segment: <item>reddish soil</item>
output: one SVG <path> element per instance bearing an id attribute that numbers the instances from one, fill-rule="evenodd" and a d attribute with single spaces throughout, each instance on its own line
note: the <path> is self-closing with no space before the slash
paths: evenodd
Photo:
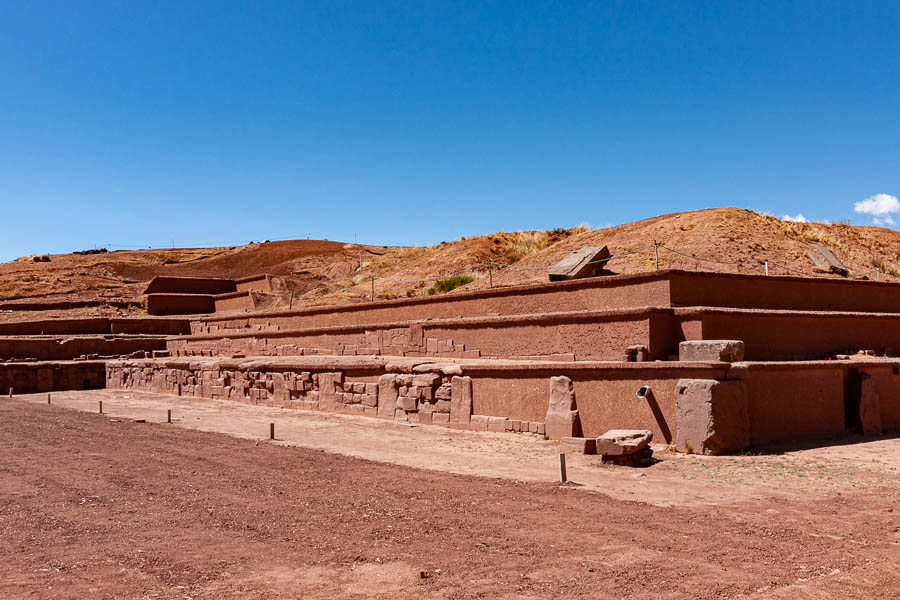
<path id="1" fill-rule="evenodd" d="M 615 256 L 659 241 L 660 267 L 762 274 L 767 260 L 772 275 L 834 276 L 816 272 L 806 253 L 811 242 L 825 243 L 851 269 L 851 276 L 874 278 L 878 268 L 884 281 L 900 281 L 900 231 L 874 227 L 794 223 L 732 207 L 670 214 L 603 229 L 572 228 L 542 232 L 498 233 L 421 247 L 369 246 L 314 240 L 302 240 L 254 243 L 239 247 L 122 251 L 90 255 L 51 255 L 49 262 L 16 261 L 0 264 L 0 320 L 23 320 L 53 317 L 142 315 L 141 294 L 148 281 L 158 275 L 237 278 L 264 273 L 290 279 L 297 295 L 292 306 L 357 302 L 369 299 L 372 277 L 376 275 L 375 293 L 383 299 L 424 293 L 433 283 L 420 278 L 444 277 L 482 263 L 478 270 L 466 272 L 477 279 L 459 289 L 487 288 L 492 277 L 494 286 L 547 281 L 546 268 L 571 251 L 587 245 L 607 244 Z M 635 273 L 656 269 L 654 248 L 647 248 L 635 254 L 615 259 L 608 264 L 610 273 Z M 51 303 L 63 301 L 90 301 L 92 305 L 63 309 L 5 311 L 10 302 L 28 299 Z M 484 262 L 515 263 L 516 267 L 488 269 Z"/>
<path id="2" fill-rule="evenodd" d="M 686 598 L 758 597 L 763 598 L 895 598 L 900 584 L 900 519 L 895 511 L 900 495 L 896 475 L 873 478 L 833 471 L 835 490 L 801 499 L 768 496 L 719 506 L 697 505 L 664 506 L 619 500 L 575 486 L 456 475 L 380 463 L 306 448 L 297 448 L 39 404 L 33 401 L 0 400 L 0 597 L 9 598 L 486 598 L 559 597 Z M 688 475 L 709 477 L 692 459 L 674 463 Z M 653 485 L 645 488 L 646 500 L 653 500 Z M 760 457 L 747 457 L 755 470 Z M 651 477 L 657 466 L 640 471 Z"/>

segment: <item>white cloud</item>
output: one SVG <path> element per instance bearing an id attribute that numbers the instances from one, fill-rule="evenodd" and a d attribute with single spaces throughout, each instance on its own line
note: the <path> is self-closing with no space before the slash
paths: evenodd
<path id="1" fill-rule="evenodd" d="M 875 217 L 879 217 L 890 214 L 900 212 L 900 200 L 895 196 L 883 193 L 878 193 L 854 204 L 854 211 L 858 213 L 867 214 Z M 881 220 L 888 222 L 885 218 Z"/>
<path id="2" fill-rule="evenodd" d="M 895 220 L 889 216 L 885 216 L 881 218 L 875 217 L 873 219 L 873 224 L 878 226 L 885 225 L 895 225 Z"/>
<path id="3" fill-rule="evenodd" d="M 798 215 L 792 216 L 786 213 L 782 218 L 782 220 L 785 221 L 803 223 L 807 223 L 808 221 L 805 216 L 800 213 L 796 214 Z"/>

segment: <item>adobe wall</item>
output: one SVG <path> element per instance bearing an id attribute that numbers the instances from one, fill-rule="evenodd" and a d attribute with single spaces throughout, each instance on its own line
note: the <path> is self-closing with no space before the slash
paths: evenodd
<path id="1" fill-rule="evenodd" d="M 267 292 L 273 291 L 269 275 L 256 275 L 235 280 L 236 288 L 238 292 L 250 291 L 251 290 Z"/>
<path id="2" fill-rule="evenodd" d="M 0 363 L 0 390 L 4 395 L 8 394 L 9 388 L 13 388 L 15 394 L 36 393 L 67 390 L 98 389 L 105 387 L 106 370 L 105 363 L 98 361 L 84 362 L 26 363 Z"/>
<path id="3" fill-rule="evenodd" d="M 76 336 L 66 337 L 44 336 L 20 337 L 0 337 L 0 359 L 27 358 L 42 360 L 69 360 L 82 356 L 121 356 L 140 351 L 166 350 L 166 340 L 165 336 L 109 336 Z"/>
<path id="4" fill-rule="evenodd" d="M 149 315 L 177 315 L 200 314 L 209 314 L 215 311 L 213 295 L 186 294 L 154 293 L 146 295 L 146 308 Z"/>
<path id="5" fill-rule="evenodd" d="M 669 337 L 673 328 L 669 309 L 627 309 L 625 310 L 451 319 L 438 319 L 386 325 L 331 327 L 302 330 L 278 330 L 273 326 L 247 330 L 225 329 L 245 333 L 214 333 L 169 339 L 168 348 L 176 356 L 229 356 L 236 352 L 252 355 L 280 356 L 314 354 L 420 356 L 463 358 L 493 357 L 504 358 L 550 358 L 560 360 L 625 360 L 626 348 L 636 345 L 647 346 L 650 360 L 664 359 L 677 351 L 678 340 Z M 654 328 L 661 328 L 665 335 L 653 335 Z"/>
<path id="6" fill-rule="evenodd" d="M 214 302 L 214 312 L 218 313 L 223 312 L 246 311 L 253 309 L 253 301 L 248 289 L 226 294 L 218 295 L 213 298 Z"/>
<path id="7" fill-rule="evenodd" d="M 705 306 L 799 310 L 824 310 L 900 312 L 900 284 L 895 283 L 825 278 L 783 277 L 680 271 L 667 271 L 670 281 L 672 306 Z"/>
<path id="8" fill-rule="evenodd" d="M 687 340 L 708 339 L 733 339 L 745 341 L 745 360 L 807 360 L 822 359 L 839 354 L 854 354 L 860 350 L 874 350 L 880 355 L 900 356 L 900 314 L 846 313 L 818 312 L 814 313 L 731 310 L 676 310 L 676 315 L 682 322 L 682 334 Z"/>
<path id="9" fill-rule="evenodd" d="M 0 336 L 61 335 L 111 334 L 181 335 L 190 333 L 190 323 L 188 319 L 102 318 L 85 318 L 83 319 L 53 319 L 0 323 Z"/>
<path id="10" fill-rule="evenodd" d="M 181 335 L 190 333 L 190 320 L 181 318 L 177 319 L 153 318 L 116 318 L 110 319 L 109 333 L 116 334 L 172 335 Z"/>
<path id="11" fill-rule="evenodd" d="M 108 318 L 85 318 L 83 319 L 47 319 L 31 321 L 0 323 L 0 335 L 6 336 L 17 335 L 31 335 L 80 334 L 104 334 L 110 332 L 110 324 Z"/>
<path id="12" fill-rule="evenodd" d="M 144 295 L 161 293 L 184 294 L 196 294 L 209 295 L 222 294 L 237 291 L 235 280 L 214 278 L 182 277 L 156 276 L 148 285 L 144 291 Z"/>
<path id="13" fill-rule="evenodd" d="M 240 327 L 277 326 L 283 329 L 306 329 L 314 327 L 390 323 L 431 318 L 446 318 L 496 316 L 553 312 L 616 309 L 627 307 L 664 306 L 669 305 L 668 284 L 663 275 L 655 273 L 641 276 L 615 276 L 531 286 L 520 286 L 408 299 L 402 299 L 361 304 L 311 308 L 302 310 L 255 313 L 241 318 L 224 316 L 200 318 L 191 325 L 194 333 L 208 333 L 211 327 L 225 328 L 229 323 Z"/>

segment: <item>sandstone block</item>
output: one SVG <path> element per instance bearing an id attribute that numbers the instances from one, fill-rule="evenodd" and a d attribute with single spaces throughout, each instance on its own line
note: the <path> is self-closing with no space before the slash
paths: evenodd
<path id="1" fill-rule="evenodd" d="M 447 400 L 449 401 L 452 397 L 452 384 L 443 384 L 439 387 L 438 387 L 434 394 L 434 398 L 438 400 Z"/>
<path id="2" fill-rule="evenodd" d="M 433 412 L 432 415 L 432 420 L 433 424 L 449 424 L 450 420 L 450 414 L 441 412 Z"/>
<path id="3" fill-rule="evenodd" d="M 387 374 L 379 377 L 377 397 L 377 416 L 384 418 L 393 418 L 396 407 L 398 395 L 397 375 Z"/>
<path id="4" fill-rule="evenodd" d="M 588 277 L 593 277 L 601 274 L 606 264 L 605 259 L 610 259 L 610 252 L 607 245 L 597 247 L 583 247 L 570 253 L 549 270 L 549 281 L 560 281 Z"/>
<path id="5" fill-rule="evenodd" d="M 506 432 L 509 420 L 505 417 L 495 417 L 491 416 L 493 417 L 488 417 L 488 425 L 487 427 L 488 431 L 499 432 Z"/>
<path id="6" fill-rule="evenodd" d="M 422 374 L 414 375 L 412 379 L 411 386 L 430 387 L 440 383 L 440 375 L 433 373 L 426 374 Z"/>
<path id="7" fill-rule="evenodd" d="M 419 411 L 418 415 L 419 423 L 424 424 L 432 424 L 432 412 L 428 411 Z"/>
<path id="8" fill-rule="evenodd" d="M 470 425 L 471 429 L 476 430 L 487 430 L 489 417 L 482 415 L 471 415 L 470 420 Z M 453 417 L 451 412 L 451 422 L 453 422 Z"/>
<path id="9" fill-rule="evenodd" d="M 712 362 L 739 362 L 744 360 L 744 342 L 737 340 L 693 340 L 679 343 L 679 361 Z"/>
<path id="10" fill-rule="evenodd" d="M 606 456 L 623 456 L 632 454 L 648 446 L 652 438 L 652 432 L 648 430 L 610 430 L 595 439 L 595 449 L 596 453 Z"/>
<path id="11" fill-rule="evenodd" d="M 550 377 L 550 396 L 547 414 L 545 421 L 546 425 L 546 434 L 552 439 L 560 439 L 564 437 L 579 437 L 581 427 L 575 400 L 574 385 L 570 378 L 564 376 Z"/>
<path id="12" fill-rule="evenodd" d="M 457 376 L 452 376 L 451 383 L 450 421 L 454 423 L 469 423 L 473 411 L 472 388 L 472 379 L 469 377 Z"/>
<path id="13" fill-rule="evenodd" d="M 677 431 L 676 438 L 676 447 L 684 451 L 687 447 L 696 453 L 715 454 L 747 448 L 750 442 L 748 405 L 743 382 L 739 380 L 719 381 L 715 380 L 683 379 L 677 383 L 675 390 Z"/>
<path id="14" fill-rule="evenodd" d="M 860 401 L 860 419 L 864 435 L 877 435 L 882 433 L 882 426 L 880 399 L 876 385 L 876 381 L 869 375 L 863 373 Z"/>
<path id="15" fill-rule="evenodd" d="M 434 405 L 434 412 L 445 413 L 451 413 L 452 407 L 452 401 L 446 400 L 438 400 Z"/>
<path id="16" fill-rule="evenodd" d="M 559 452 L 570 452 L 582 454 L 596 454 L 597 452 L 596 439 L 592 438 L 574 437 L 565 437 L 560 440 Z"/>
<path id="17" fill-rule="evenodd" d="M 415 411 L 417 407 L 417 399 L 413 397 L 406 396 L 398 398 L 397 406 L 405 411 Z"/>

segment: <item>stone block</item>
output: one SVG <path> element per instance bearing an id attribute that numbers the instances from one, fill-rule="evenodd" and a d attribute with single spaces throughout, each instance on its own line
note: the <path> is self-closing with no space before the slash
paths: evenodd
<path id="1" fill-rule="evenodd" d="M 417 399 L 413 397 L 405 396 L 399 398 L 397 402 L 397 406 L 405 411 L 415 411 L 417 407 Z"/>
<path id="2" fill-rule="evenodd" d="M 451 384 L 450 421 L 454 423 L 469 423 L 473 412 L 472 381 L 470 377 L 460 376 L 452 376 Z"/>
<path id="3" fill-rule="evenodd" d="M 452 384 L 447 384 L 445 383 L 438 387 L 434 394 L 434 398 L 438 400 L 447 400 L 449 401 L 452 397 Z"/>
<path id="4" fill-rule="evenodd" d="M 398 395 L 397 375 L 387 374 L 379 377 L 378 383 L 377 402 L 377 416 L 384 418 L 393 418 L 397 402 Z"/>
<path id="5" fill-rule="evenodd" d="M 867 374 L 863 374 L 861 384 L 860 409 L 860 419 L 864 435 L 877 435 L 882 433 L 882 424 L 880 399 L 875 380 Z"/>
<path id="6" fill-rule="evenodd" d="M 452 407 L 452 401 L 444 400 L 438 400 L 434 405 L 433 412 L 446 413 L 451 413 Z"/>
<path id="7" fill-rule="evenodd" d="M 739 340 L 693 340 L 679 343 L 679 361 L 710 362 L 739 362 L 744 360 L 744 343 Z"/>
<path id="8" fill-rule="evenodd" d="M 595 453 L 607 456 L 623 456 L 632 454 L 648 446 L 652 438 L 652 432 L 648 430 L 624 430 L 617 429 L 610 430 L 595 439 Z"/>
<path id="9" fill-rule="evenodd" d="M 597 450 L 596 439 L 592 438 L 574 437 L 566 437 L 561 438 L 559 448 L 560 452 L 571 452 L 581 454 L 596 454 Z"/>
<path id="10" fill-rule="evenodd" d="M 398 407 L 395 411 L 394 419 L 398 421 L 407 421 L 408 419 L 406 411 Z"/>
<path id="11" fill-rule="evenodd" d="M 593 277 L 601 274 L 606 264 L 605 259 L 610 259 L 610 252 L 607 245 L 597 247 L 583 247 L 570 253 L 549 270 L 549 281 L 559 281 L 589 277 Z"/>
<path id="12" fill-rule="evenodd" d="M 488 417 L 488 423 L 487 427 L 488 431 L 499 432 L 503 432 L 507 431 L 507 427 L 509 420 L 505 417 Z"/>
<path id="13" fill-rule="evenodd" d="M 547 414 L 545 421 L 546 425 L 546 434 L 552 439 L 560 439 L 564 437 L 579 437 L 581 432 L 580 421 L 576 407 L 573 381 L 565 376 L 550 377 L 550 395 Z"/>
<path id="14" fill-rule="evenodd" d="M 439 384 L 441 380 L 440 375 L 433 373 L 426 374 L 419 374 L 412 376 L 411 386 L 430 387 Z"/>
<path id="15" fill-rule="evenodd" d="M 432 424 L 432 412 L 428 411 L 418 411 L 418 422 L 421 424 Z"/>
<path id="16" fill-rule="evenodd" d="M 432 412 L 432 420 L 433 424 L 449 424 L 450 420 L 450 413 Z"/>
<path id="17" fill-rule="evenodd" d="M 469 424 L 472 430 L 487 430 L 489 417 L 482 415 L 471 415 Z M 453 421 L 453 417 L 452 412 L 450 418 L 452 424 Z"/>
<path id="18" fill-rule="evenodd" d="M 677 429 L 676 440 L 676 447 L 681 450 L 689 449 L 694 452 L 705 454 L 717 454 L 746 448 L 750 443 L 748 403 L 743 382 L 739 380 L 719 381 L 715 380 L 683 379 L 676 384 L 675 392 Z"/>

